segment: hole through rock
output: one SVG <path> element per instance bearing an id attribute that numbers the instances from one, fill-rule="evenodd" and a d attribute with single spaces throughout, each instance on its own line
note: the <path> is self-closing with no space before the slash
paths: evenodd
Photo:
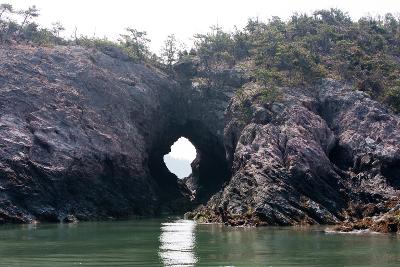
<path id="1" fill-rule="evenodd" d="M 203 204 L 207 202 L 210 197 L 221 189 L 223 184 L 230 178 L 230 170 L 228 162 L 226 158 L 225 148 L 221 139 L 215 132 L 209 130 L 205 125 L 198 121 L 186 121 L 185 123 L 177 125 L 175 124 L 165 127 L 162 133 L 156 136 L 149 154 L 148 166 L 151 175 L 157 185 L 157 189 L 156 193 L 160 204 L 160 211 L 173 210 L 176 212 L 191 209 L 185 202 L 189 202 L 193 205 Z M 180 163 L 171 158 L 185 161 Z"/>
<path id="2" fill-rule="evenodd" d="M 180 179 L 187 177 L 192 173 L 192 169 L 191 164 L 196 157 L 196 149 L 192 143 L 185 137 L 181 137 L 171 146 L 171 150 L 168 154 L 164 155 L 164 161 L 169 171 L 174 174 Z"/>

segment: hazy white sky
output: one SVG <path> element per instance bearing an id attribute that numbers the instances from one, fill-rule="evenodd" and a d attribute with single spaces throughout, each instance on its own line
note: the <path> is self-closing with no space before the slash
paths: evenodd
<path id="1" fill-rule="evenodd" d="M 168 155 L 173 158 L 178 159 L 182 159 L 191 162 L 195 159 L 196 155 L 196 150 L 195 148 L 189 140 L 183 137 L 180 137 L 171 147 L 171 151 Z"/>
<path id="2" fill-rule="evenodd" d="M 41 16 L 37 22 L 46 26 L 50 26 L 52 22 L 60 21 L 67 29 L 63 35 L 70 37 L 75 27 L 78 27 L 78 34 L 101 37 L 106 36 L 112 39 L 117 39 L 127 26 L 147 31 L 152 42 L 151 47 L 153 51 L 158 52 L 166 36 L 173 33 L 180 39 L 189 44 L 194 33 L 205 32 L 213 25 L 218 24 L 228 30 L 232 29 L 235 24 L 240 27 L 244 26 L 249 17 L 258 17 L 263 20 L 273 16 L 279 16 L 286 19 L 294 12 L 310 12 L 317 9 L 336 7 L 348 12 L 355 19 L 368 14 L 375 15 L 389 12 L 396 13 L 400 12 L 400 0 L 258 0 L 131 0 L 0 0 L 0 3 L 11 3 L 17 8 L 25 8 L 31 5 L 35 5 L 41 9 Z"/>
<path id="3" fill-rule="evenodd" d="M 191 166 L 191 162 L 195 159 L 196 155 L 196 149 L 188 139 L 181 137 L 171 146 L 171 152 L 164 156 L 164 161 L 168 169 L 173 173 L 179 178 L 183 178 L 189 176 L 192 172 Z"/>

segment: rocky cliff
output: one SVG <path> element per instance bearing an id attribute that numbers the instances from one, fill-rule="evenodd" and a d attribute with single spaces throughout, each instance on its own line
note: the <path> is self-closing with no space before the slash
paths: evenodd
<path id="1" fill-rule="evenodd" d="M 252 96 L 247 104 L 251 114 L 250 123 L 243 123 L 240 117 L 242 106 L 233 100 L 227 111 L 228 122 L 224 132 L 225 141 L 233 156 L 232 176 L 227 186 L 217 194 L 213 196 L 206 206 L 199 209 L 192 216 L 200 220 L 224 222 L 235 225 L 264 225 L 323 224 L 335 224 L 343 221 L 372 216 L 399 209 L 398 200 L 400 185 L 400 121 L 398 116 L 390 114 L 386 108 L 369 98 L 363 93 L 334 81 L 326 80 L 314 87 L 301 90 L 294 88 L 282 88 L 283 98 L 276 102 L 259 104 L 256 100 L 257 95 Z"/>
<path id="2" fill-rule="evenodd" d="M 397 216 L 400 185 L 400 118 L 366 95 L 338 82 L 323 79 L 318 85 L 305 88 L 279 88 L 279 97 L 267 100 L 252 90 L 243 98 L 238 95 L 238 89 L 255 86 L 245 72 L 235 68 L 220 69 L 208 74 L 215 82 L 212 87 L 203 84 L 195 59 L 176 64 L 173 78 L 153 67 L 130 62 L 120 51 L 108 47 L 102 51 L 73 47 L 38 48 L 25 46 L 0 47 L 0 221 L 5 222 L 59 221 L 99 219 L 132 215 L 152 215 L 164 212 L 182 212 L 194 209 L 188 216 L 207 222 L 222 222 L 233 225 L 261 225 L 330 224 L 378 216 L 389 212 Z M 171 144 L 181 136 L 187 137 L 196 147 L 198 155 L 193 164 L 193 174 L 182 182 L 169 172 L 163 161 L 163 154 L 168 154 Z"/>
<path id="3" fill-rule="evenodd" d="M 131 214 L 155 214 L 159 209 L 161 190 L 148 168 L 149 152 L 157 137 L 161 135 L 168 117 L 167 106 L 175 100 L 173 90 L 177 85 L 160 72 L 144 65 L 133 64 L 117 50 L 112 49 L 102 52 L 75 47 L 37 48 L 26 46 L 8 46 L 0 48 L 0 221 L 7 222 L 55 221 L 73 219 L 100 219 L 125 216 Z M 175 198 L 181 195 L 176 188 L 169 193 Z"/>

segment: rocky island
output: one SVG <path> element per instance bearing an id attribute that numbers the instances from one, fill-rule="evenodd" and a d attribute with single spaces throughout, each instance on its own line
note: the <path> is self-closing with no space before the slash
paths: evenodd
<path id="1" fill-rule="evenodd" d="M 197 50 L 183 53 L 175 63 L 165 67 L 148 60 L 133 59 L 126 46 L 93 41 L 43 45 L 25 35 L 19 39 L 5 38 L 0 46 L 0 223 L 67 222 L 121 218 L 134 215 L 151 216 L 167 213 L 186 213 L 187 217 L 203 222 L 215 222 L 238 226 L 331 224 L 339 230 L 368 229 L 384 232 L 400 232 L 400 120 L 395 100 L 399 69 L 399 51 L 389 49 L 398 45 L 400 24 L 353 22 L 338 10 L 322 11 L 313 17 L 297 17 L 288 22 L 277 20 L 259 24 L 253 21 L 239 34 L 228 35 L 219 29 L 207 36 L 200 36 Z M 180 181 L 167 168 L 163 160 L 173 143 L 181 136 L 188 138 L 197 148 L 197 157 L 192 164 L 192 175 Z M 353 57 L 365 52 L 363 35 L 366 27 L 387 42 L 381 47 L 369 52 L 372 56 L 363 62 L 355 62 Z M 390 70 L 372 65 L 383 55 L 393 61 Z M 315 27 L 303 36 L 297 26 L 301 23 Z M 336 55 L 342 55 L 350 50 L 348 57 L 340 60 L 342 65 L 332 63 Z M 298 47 L 305 39 L 309 34 L 321 38 Z M 320 56 L 316 59 L 309 53 L 317 43 Z M 275 43 L 259 43 L 273 38 Z M 328 33 L 319 30 L 329 25 Z M 345 44 L 344 51 L 334 52 Z M 396 36 L 389 27 L 395 27 Z M 355 27 L 359 30 L 354 38 Z"/>

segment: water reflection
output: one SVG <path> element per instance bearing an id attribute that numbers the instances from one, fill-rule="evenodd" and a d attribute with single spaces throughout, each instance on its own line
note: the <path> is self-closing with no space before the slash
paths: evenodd
<path id="1" fill-rule="evenodd" d="M 160 243 L 159 254 L 161 259 L 164 266 L 193 266 L 196 264 L 197 260 L 194 250 L 195 246 L 195 230 L 196 224 L 194 221 L 186 220 L 179 220 L 169 223 L 162 223 L 161 226 Z"/>

